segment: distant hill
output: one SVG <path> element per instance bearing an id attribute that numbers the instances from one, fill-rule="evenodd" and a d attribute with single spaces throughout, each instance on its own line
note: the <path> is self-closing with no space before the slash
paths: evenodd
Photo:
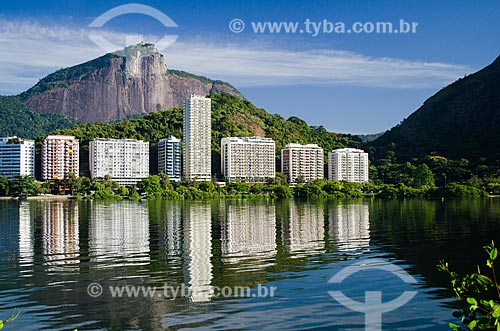
<path id="1" fill-rule="evenodd" d="M 493 63 L 481 70 L 471 75 L 464 77 L 444 88 L 424 102 L 422 106 L 399 125 L 386 132 L 371 144 L 377 149 L 375 157 L 379 157 L 388 151 L 394 151 L 398 162 L 424 157 L 430 154 L 434 154 L 457 160 L 463 158 L 474 161 L 480 158 L 484 158 L 482 162 L 492 165 L 500 165 L 500 56 Z"/>
<path id="2" fill-rule="evenodd" d="M 363 141 L 366 142 L 371 142 L 375 140 L 384 134 L 382 131 L 381 133 L 369 134 L 365 134 L 355 135 L 358 137 Z"/>
<path id="3" fill-rule="evenodd" d="M 205 94 L 225 92 L 244 98 L 231 84 L 177 70 L 168 70 L 163 55 L 159 53 L 153 45 L 141 43 L 75 66 L 58 70 L 42 79 L 34 86 L 20 95 L 21 100 L 33 111 L 40 113 L 52 113 L 63 114 L 80 121 L 89 123 L 111 121 L 145 114 L 177 106 L 191 94 Z"/>
<path id="4" fill-rule="evenodd" d="M 210 94 L 212 101 L 212 171 L 220 174 L 220 139 L 229 136 L 248 136 L 257 135 L 273 138 L 276 142 L 277 158 L 280 151 L 289 142 L 310 143 L 318 143 L 326 152 L 335 148 L 352 147 L 362 147 L 363 143 L 360 139 L 354 136 L 329 132 L 323 127 L 310 126 L 304 121 L 294 116 L 286 120 L 281 116 L 269 114 L 263 109 L 257 108 L 250 102 L 228 93 Z M 172 135 L 182 138 L 182 107 L 171 109 L 152 113 L 137 119 L 131 119 L 108 123 L 81 124 L 71 128 L 58 130 L 53 133 L 74 135 L 80 140 L 81 160 L 81 171 L 84 175 L 88 175 L 88 142 L 97 137 L 140 139 L 151 142 L 150 161 L 151 172 L 157 172 L 157 159 L 156 144 L 159 139 Z"/>
<path id="5" fill-rule="evenodd" d="M 63 115 L 57 114 L 40 114 L 32 111 L 22 102 L 18 96 L 0 96 L 0 137 L 17 135 L 18 136 L 27 139 L 33 139 L 48 132 L 62 128 L 70 127 L 78 123 L 78 121 Z"/>

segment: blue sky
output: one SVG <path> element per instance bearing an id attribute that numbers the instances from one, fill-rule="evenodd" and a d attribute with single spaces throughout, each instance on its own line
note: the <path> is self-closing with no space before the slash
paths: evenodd
<path id="1" fill-rule="evenodd" d="M 129 14 L 111 20 L 100 30 L 117 44 L 124 43 L 126 34 L 144 35 L 144 41 L 155 42 L 165 35 L 178 35 L 175 43 L 162 50 L 169 67 L 228 81 L 240 89 L 249 100 L 272 113 L 279 113 L 285 117 L 298 116 L 315 125 L 324 125 L 327 129 L 338 132 L 373 133 L 388 129 L 416 110 L 424 100 L 449 83 L 489 64 L 500 54 L 500 4 L 498 0 L 484 1 L 352 1 L 236 1 L 232 2 L 196 1 L 134 1 L 152 7 L 169 16 L 179 28 L 168 28 L 147 15 Z M 88 24 L 109 9 L 131 3 L 124 1 L 21 1 L 3 2 L 0 11 L 0 94 L 16 94 L 28 88 L 45 75 L 59 68 L 74 65 L 101 55 L 106 52 L 90 40 Z M 346 34 L 319 33 L 316 37 L 306 33 L 253 33 L 252 22 L 297 22 L 302 30 L 306 19 L 315 22 L 344 22 L 348 28 L 355 22 L 390 22 L 397 26 L 400 20 L 419 23 L 415 34 L 378 34 L 374 33 Z M 245 21 L 245 31 L 234 34 L 227 25 L 235 18 Z"/>

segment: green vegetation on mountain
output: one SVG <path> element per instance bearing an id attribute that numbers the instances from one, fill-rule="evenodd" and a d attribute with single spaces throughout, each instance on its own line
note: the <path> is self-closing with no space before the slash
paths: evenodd
<path id="1" fill-rule="evenodd" d="M 39 136 L 58 129 L 69 127 L 78 123 L 77 121 L 66 116 L 52 113 L 50 114 L 42 114 L 31 111 L 27 107 L 18 96 L 0 96 L 0 137 L 16 135 L 26 139 L 33 139 Z"/>
<path id="2" fill-rule="evenodd" d="M 249 102 L 227 93 L 210 95 L 212 102 L 212 137 L 213 163 L 212 168 L 216 173 L 220 173 L 220 146 L 221 138 L 231 136 L 251 136 L 255 135 L 269 137 L 275 140 L 277 155 L 286 144 L 291 142 L 308 143 L 317 143 L 327 152 L 335 148 L 352 147 L 361 147 L 363 143 L 360 139 L 353 136 L 328 132 L 324 127 L 309 126 L 306 122 L 296 117 L 292 117 L 286 120 L 280 115 L 267 113 L 264 109 L 259 109 Z M 81 167 L 83 174 L 88 174 L 88 166 L 85 162 L 88 158 L 88 143 L 95 138 L 115 138 L 120 139 L 127 138 L 144 140 L 151 143 L 151 172 L 155 173 L 157 161 L 156 144 L 158 140 L 170 135 L 182 138 L 182 108 L 178 107 L 171 109 L 153 113 L 138 119 L 132 119 L 109 123 L 80 124 L 71 128 L 58 130 L 53 133 L 74 135 L 80 140 L 81 150 Z"/>

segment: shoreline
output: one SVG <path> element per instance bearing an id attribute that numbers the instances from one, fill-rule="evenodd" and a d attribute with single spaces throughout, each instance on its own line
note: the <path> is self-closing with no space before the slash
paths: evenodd
<path id="1" fill-rule="evenodd" d="M 46 195 L 31 196 L 24 198 L 20 197 L 6 196 L 0 196 L 0 201 L 11 200 L 68 200 L 74 198 L 70 195 L 51 195 Z"/>
<path id="2" fill-rule="evenodd" d="M 28 200 L 68 200 L 74 198 L 70 195 L 40 195 L 38 196 L 32 196 L 25 198 Z"/>
<path id="3" fill-rule="evenodd" d="M 222 195 L 208 198 L 196 199 L 172 199 L 161 197 L 152 197 L 148 198 L 144 197 L 140 199 L 135 200 L 123 198 L 124 199 L 83 199 L 81 200 L 94 201 L 145 201 L 159 199 L 170 200 L 172 201 L 177 200 L 181 201 L 183 200 L 204 201 L 208 200 L 235 199 L 246 199 L 250 198 L 261 199 L 278 199 L 274 197 L 257 194 L 250 194 L 231 195 Z M 485 197 L 445 197 L 447 196 L 440 197 L 436 196 L 406 197 L 378 197 L 374 195 L 367 194 L 359 197 L 345 197 L 341 198 L 337 197 L 326 197 L 318 198 L 319 200 L 324 199 L 363 199 L 367 198 L 390 199 L 422 198 L 427 199 L 453 199 L 457 198 L 474 199 L 493 199 L 500 198 L 500 195 L 489 195 Z M 45 195 L 31 196 L 25 198 L 21 197 L 0 196 L 0 201 L 20 201 L 24 200 L 37 201 L 56 201 L 75 200 L 75 196 L 67 195 L 54 195 L 49 194 Z M 310 200 L 291 197 L 292 200 Z M 314 200 L 316 198 L 309 198 Z"/>

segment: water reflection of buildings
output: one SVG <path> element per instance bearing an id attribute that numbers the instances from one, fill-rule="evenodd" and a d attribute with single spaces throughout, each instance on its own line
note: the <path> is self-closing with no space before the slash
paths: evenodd
<path id="1" fill-rule="evenodd" d="M 29 202 L 21 202 L 18 204 L 3 204 L 0 210 L 0 261 L 7 259 L 17 259 L 20 264 L 32 264 L 34 255 L 34 220 Z"/>
<path id="2" fill-rule="evenodd" d="M 150 259 L 149 254 L 149 220 L 147 206 L 131 202 L 109 204 L 92 203 L 89 218 L 89 253 L 92 262 L 104 262 L 97 265 L 100 268 L 113 267 L 136 264 L 148 263 Z M 123 260 L 123 263 L 117 263 L 117 260 Z M 112 262 L 108 264 L 105 261 Z"/>
<path id="3" fill-rule="evenodd" d="M 34 255 L 34 219 L 31 210 L 29 202 L 21 202 L 19 206 L 19 250 L 18 254 L 20 263 L 32 264 Z"/>
<path id="4" fill-rule="evenodd" d="M 336 241 L 339 250 L 344 251 L 356 250 L 368 247 L 370 243 L 369 207 L 365 204 L 350 204 L 348 205 L 333 205 L 329 206 L 329 235 L 330 239 Z"/>
<path id="5" fill-rule="evenodd" d="M 184 211 L 183 215 L 184 223 L 184 253 L 185 283 L 191 288 L 191 300 L 194 302 L 200 302 L 209 301 L 213 294 L 213 289 L 211 283 L 213 277 L 212 254 L 211 204 L 191 202 L 184 205 Z"/>
<path id="6" fill-rule="evenodd" d="M 71 203 L 59 201 L 49 201 L 41 203 L 42 239 L 42 251 L 44 256 L 45 264 L 50 266 L 74 264 L 79 264 L 79 230 L 78 207 L 77 203 Z"/>
<path id="7" fill-rule="evenodd" d="M 276 213 L 274 205 L 254 205 L 250 204 L 240 205 L 235 205 L 229 204 L 226 209 L 225 218 L 221 223 L 222 233 L 221 238 L 223 260 L 232 263 L 247 261 L 258 259 L 259 265 L 252 265 L 252 268 L 263 268 L 271 264 L 263 262 L 263 258 L 272 258 L 276 255 L 277 250 L 276 237 Z M 270 263 L 275 264 L 273 258 Z"/>
<path id="8" fill-rule="evenodd" d="M 164 247 L 167 257 L 178 257 L 181 255 L 182 241 L 182 212 L 180 204 L 176 201 L 167 201 L 166 206 L 167 208 L 164 213 L 165 217 L 160 223 L 161 235 L 161 242 L 163 242 Z"/>
<path id="9" fill-rule="evenodd" d="M 291 202 L 288 209 L 288 218 L 285 218 L 283 224 L 283 239 L 285 246 L 289 252 L 296 256 L 315 254 L 323 253 L 325 244 L 324 239 L 325 230 L 323 205 L 311 204 L 304 204 L 295 202 Z"/>

